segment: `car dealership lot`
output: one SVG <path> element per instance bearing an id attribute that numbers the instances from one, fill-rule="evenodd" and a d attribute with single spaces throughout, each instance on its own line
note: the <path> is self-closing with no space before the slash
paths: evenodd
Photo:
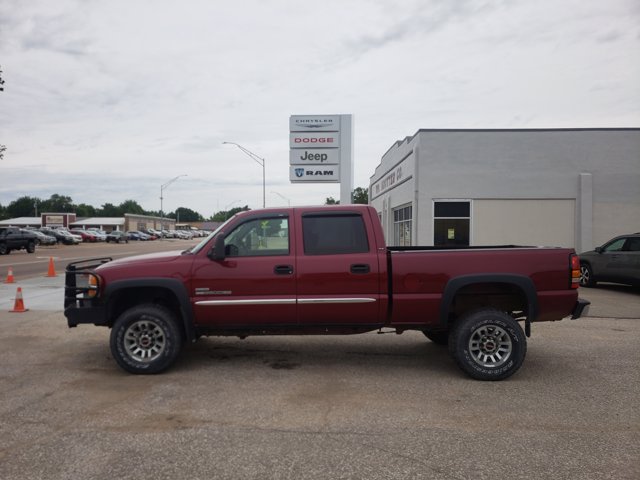
<path id="1" fill-rule="evenodd" d="M 89 245 L 65 248 L 56 261 L 60 277 L 43 279 L 47 267 L 24 281 L 32 295 L 42 294 L 41 301 L 24 297 L 29 313 L 7 313 L 6 300 L 14 294 L 16 285 L 1 285 L 0 301 L 0 479 L 51 478 L 387 478 L 638 478 L 640 474 L 640 413 L 637 400 L 640 393 L 640 294 L 622 286 L 580 290 L 581 295 L 593 302 L 589 318 L 534 325 L 525 366 L 511 379 L 498 383 L 472 381 L 462 374 L 444 350 L 417 333 L 355 336 L 209 338 L 187 348 L 175 367 L 163 375 L 143 377 L 128 375 L 117 367 L 108 348 L 108 329 L 86 326 L 68 330 L 62 312 L 62 272 L 65 262 L 75 259 L 159 248 L 159 242 L 110 246 L 110 254 Z M 189 243 L 176 241 L 168 249 L 184 249 Z"/>

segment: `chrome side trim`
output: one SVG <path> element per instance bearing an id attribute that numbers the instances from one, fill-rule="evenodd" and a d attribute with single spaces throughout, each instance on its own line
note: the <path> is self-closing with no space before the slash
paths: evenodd
<path id="1" fill-rule="evenodd" d="M 310 298 L 298 299 L 298 304 L 348 304 L 369 303 L 376 302 L 376 299 L 363 297 L 361 298 Z"/>
<path id="2" fill-rule="evenodd" d="M 318 298 L 298 299 L 296 303 L 296 299 L 274 299 L 252 300 L 213 300 L 197 301 L 194 305 L 203 306 L 217 306 L 240 305 L 274 305 L 285 304 L 289 305 L 298 303 L 299 304 L 349 304 L 370 303 L 378 301 L 373 298 L 366 298 Z"/>
<path id="3" fill-rule="evenodd" d="M 297 299 L 293 298 L 294 299 L 274 299 L 252 300 L 213 300 L 199 301 L 194 304 L 204 306 L 214 306 L 237 305 L 262 305 L 285 304 L 295 304 Z"/>

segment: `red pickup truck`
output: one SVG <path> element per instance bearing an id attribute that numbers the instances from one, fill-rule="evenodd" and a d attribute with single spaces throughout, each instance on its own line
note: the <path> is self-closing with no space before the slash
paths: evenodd
<path id="1" fill-rule="evenodd" d="M 418 247 L 386 247 L 377 212 L 370 206 L 352 205 L 344 206 L 253 210 L 233 217 L 195 247 L 185 251 L 145 255 L 113 261 L 108 257 L 72 263 L 66 268 L 65 313 L 70 328 L 85 323 L 111 327 L 110 345 L 113 356 L 121 367 L 132 373 L 159 373 L 173 364 L 183 344 L 208 335 L 240 336 L 278 334 L 354 334 L 390 328 L 399 333 L 409 330 L 420 330 L 433 342 L 446 345 L 460 368 L 475 379 L 497 380 L 509 377 L 522 366 L 532 322 L 581 317 L 589 302 L 578 299 L 580 263 L 573 249 L 507 246 L 454 248 Z"/>

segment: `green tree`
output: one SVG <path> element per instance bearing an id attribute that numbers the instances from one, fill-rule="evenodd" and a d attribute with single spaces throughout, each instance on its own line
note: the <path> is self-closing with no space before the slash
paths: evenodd
<path id="1" fill-rule="evenodd" d="M 0 220 L 8 219 L 9 217 L 8 213 L 7 212 L 7 208 L 1 205 L 0 203 Z"/>
<path id="2" fill-rule="evenodd" d="M 250 208 L 246 205 L 243 207 L 238 207 L 231 209 L 228 211 L 221 211 L 216 213 L 211 217 L 211 221 L 216 221 L 220 222 L 225 221 L 237 213 L 250 210 Z"/>
<path id="3" fill-rule="evenodd" d="M 352 195 L 352 203 L 357 204 L 368 204 L 368 188 L 357 187 L 353 190 Z M 327 197 L 325 201 L 325 205 L 339 205 L 341 201 L 336 200 L 332 197 Z"/>
<path id="4" fill-rule="evenodd" d="M 71 197 L 57 194 L 53 194 L 49 199 L 41 202 L 40 209 L 41 212 L 61 213 L 73 213 L 75 210 L 75 205 L 74 205 Z"/>
<path id="5" fill-rule="evenodd" d="M 352 193 L 352 202 L 355 204 L 367 204 L 369 203 L 368 194 L 368 188 L 357 187 Z"/>
<path id="6" fill-rule="evenodd" d="M 144 215 L 145 213 L 144 209 L 135 201 L 130 199 L 122 202 L 117 208 L 122 213 L 119 215 L 123 215 L 126 213 L 133 214 Z"/>
<path id="7" fill-rule="evenodd" d="M 199 222 L 205 219 L 197 212 L 188 208 L 184 207 L 179 207 L 176 211 L 171 213 L 166 217 L 178 220 L 182 223 L 183 222 Z"/>
<path id="8" fill-rule="evenodd" d="M 118 217 L 123 216 L 123 214 L 118 207 L 110 203 L 102 204 L 102 207 L 96 211 L 98 216 L 107 217 Z"/>
<path id="9" fill-rule="evenodd" d="M 9 218 L 26 217 L 31 217 L 35 215 L 35 204 L 41 205 L 42 201 L 35 197 L 23 196 L 10 203 L 6 208 L 6 212 Z"/>
<path id="10" fill-rule="evenodd" d="M 75 206 L 75 212 L 78 217 L 92 217 L 96 216 L 97 211 L 95 207 L 92 206 L 87 204 L 82 203 Z"/>

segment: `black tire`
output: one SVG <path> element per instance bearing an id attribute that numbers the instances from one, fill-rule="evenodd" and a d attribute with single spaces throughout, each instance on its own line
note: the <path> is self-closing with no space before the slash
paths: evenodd
<path id="1" fill-rule="evenodd" d="M 423 331 L 424 335 L 432 342 L 438 345 L 444 346 L 448 345 L 449 335 L 449 331 Z"/>
<path id="2" fill-rule="evenodd" d="M 585 262 L 580 262 L 580 287 L 596 287 L 596 282 L 594 278 L 593 270 L 589 264 Z"/>
<path id="3" fill-rule="evenodd" d="M 472 312 L 460 318 L 455 324 L 449 340 L 449 352 L 462 370 L 474 379 L 483 380 L 500 380 L 508 378 L 520 368 L 526 355 L 526 338 L 522 329 L 516 320 L 506 313 L 495 309 L 490 308 Z"/>
<path id="4" fill-rule="evenodd" d="M 34 253 L 36 249 L 36 245 L 34 241 L 30 241 L 27 245 L 26 250 L 29 253 Z"/>
<path id="5" fill-rule="evenodd" d="M 10 250 L 8 249 L 6 244 L 0 244 L 0 255 L 2 255 L 9 254 Z"/>
<path id="6" fill-rule="evenodd" d="M 180 351 L 182 343 L 181 331 L 178 326 L 176 317 L 171 311 L 164 307 L 152 304 L 143 304 L 131 308 L 120 315 L 114 324 L 111 332 L 110 341 L 111 352 L 120 367 L 131 373 L 138 374 L 154 374 L 162 372 L 171 366 L 176 359 Z"/>

